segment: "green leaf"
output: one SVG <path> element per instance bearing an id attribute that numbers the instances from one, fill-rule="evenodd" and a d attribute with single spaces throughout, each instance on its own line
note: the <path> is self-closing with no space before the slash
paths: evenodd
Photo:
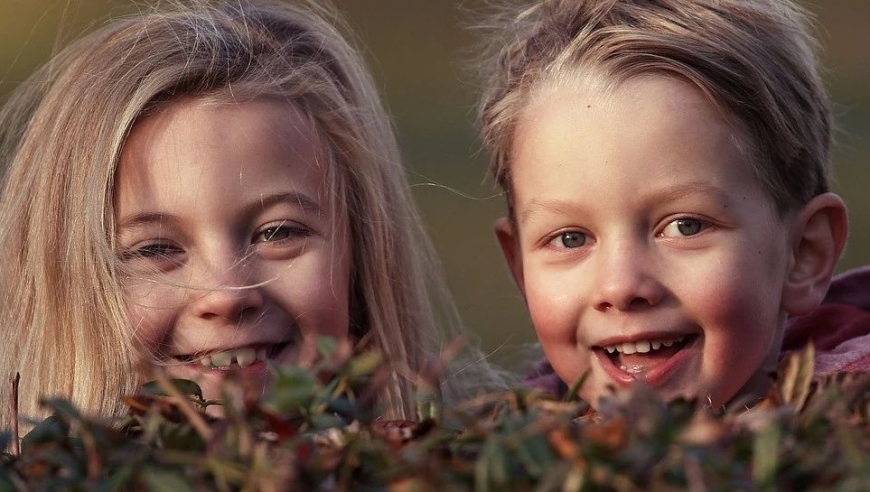
<path id="1" fill-rule="evenodd" d="M 372 374 L 382 364 L 383 359 L 379 352 L 365 352 L 353 358 L 350 362 L 348 372 L 353 379 Z"/>
<path id="2" fill-rule="evenodd" d="M 9 478 L 8 473 L 5 467 L 0 467 L 0 492 L 15 492 L 15 488 L 12 482 Z"/>
<path id="3" fill-rule="evenodd" d="M 579 399 L 579 392 L 582 387 L 586 381 L 590 374 L 590 370 L 586 370 L 573 382 L 569 389 L 563 397 L 563 401 L 574 401 Z"/>
<path id="4" fill-rule="evenodd" d="M 496 490 L 502 490 L 501 486 L 506 484 L 508 479 L 507 462 L 506 451 L 499 439 L 494 436 L 490 436 L 485 443 L 480 456 L 477 461 L 475 468 L 475 490 L 483 491 Z"/>
<path id="5" fill-rule="evenodd" d="M 310 421 L 313 427 L 313 430 L 323 430 L 333 428 L 340 428 L 346 425 L 345 421 L 336 415 L 328 414 L 315 414 L 310 417 Z"/>
<path id="6" fill-rule="evenodd" d="M 5 432 L 0 432 L 0 456 L 2 456 L 2 450 L 7 449 L 11 441 L 12 437 L 11 432 L 7 431 Z"/>
<path id="7" fill-rule="evenodd" d="M 130 481 L 133 476 L 135 469 L 134 464 L 126 464 L 115 471 L 109 479 L 107 484 L 107 490 L 112 491 L 122 491 L 131 489 Z"/>
<path id="8" fill-rule="evenodd" d="M 277 378 L 264 399 L 266 405 L 272 407 L 276 413 L 282 414 L 291 413 L 298 413 L 300 408 L 307 408 L 318 385 L 316 377 L 303 368 L 295 367 L 277 368 Z"/>
<path id="9" fill-rule="evenodd" d="M 809 343 L 804 350 L 794 354 L 789 355 L 784 371 L 782 371 L 779 388 L 781 396 L 784 402 L 791 405 L 799 411 L 803 408 L 805 403 L 811 392 L 812 383 L 814 375 L 814 366 L 815 352 L 813 344 Z"/>
<path id="10" fill-rule="evenodd" d="M 531 476 L 540 477 L 545 474 L 547 467 L 552 464 L 555 456 L 546 439 L 543 434 L 537 434 L 528 438 L 518 441 L 516 450 L 518 458 Z"/>
<path id="11" fill-rule="evenodd" d="M 183 476 L 181 472 L 161 469 L 153 467 L 145 467 L 139 470 L 139 475 L 149 491 L 158 492 L 194 492 Z"/>
<path id="12" fill-rule="evenodd" d="M 38 444 L 64 441 L 67 437 L 69 432 L 69 426 L 68 422 L 58 415 L 51 415 L 35 426 L 22 440 L 21 444 L 23 453 L 29 446 Z"/>
<path id="13" fill-rule="evenodd" d="M 339 416 L 349 422 L 358 418 L 357 417 L 358 409 L 355 403 L 346 396 L 342 396 L 337 398 L 331 399 L 327 402 L 326 412 L 337 414 Z"/>
<path id="14" fill-rule="evenodd" d="M 775 487 L 775 483 L 780 445 L 781 433 L 779 426 L 776 422 L 771 422 L 770 425 L 760 431 L 755 437 L 753 445 L 752 462 L 753 476 L 756 484 L 765 489 L 773 490 Z"/>
<path id="15" fill-rule="evenodd" d="M 338 348 L 338 342 L 336 338 L 332 337 L 321 337 L 316 340 L 316 348 L 319 354 L 327 358 L 332 357 L 336 352 Z"/>
<path id="16" fill-rule="evenodd" d="M 194 397 L 199 400 L 203 400 L 203 396 L 202 391 L 198 384 L 192 381 L 184 379 L 171 379 L 170 381 L 182 394 Z M 147 395 L 156 396 L 170 396 L 161 386 L 159 382 L 155 381 L 150 381 L 145 383 L 141 387 L 141 392 Z"/>

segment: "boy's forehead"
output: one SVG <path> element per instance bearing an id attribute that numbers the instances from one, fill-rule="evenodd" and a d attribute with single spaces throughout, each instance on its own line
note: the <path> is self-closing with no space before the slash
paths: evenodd
<path id="1" fill-rule="evenodd" d="M 511 196 L 530 205 L 540 200 L 543 195 L 571 184 L 590 194 L 595 186 L 602 193 L 622 187 L 638 186 L 653 195 L 674 198 L 698 189 L 712 197 L 723 195 L 713 191 L 732 189 L 736 186 L 757 190 L 763 188 L 743 145 L 743 132 L 727 121 L 696 86 L 675 77 L 645 76 L 630 79 L 604 90 L 582 83 L 550 83 L 531 98 L 515 129 L 511 158 Z M 631 174 L 643 179 L 629 178 Z M 576 179 L 579 172 L 583 180 Z"/>

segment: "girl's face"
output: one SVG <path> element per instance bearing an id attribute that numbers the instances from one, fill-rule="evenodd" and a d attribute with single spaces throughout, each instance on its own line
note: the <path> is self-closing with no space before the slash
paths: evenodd
<path id="1" fill-rule="evenodd" d="M 226 375 L 235 371 L 265 382 L 267 373 L 264 361 L 293 365 L 311 359 L 318 337 L 346 337 L 349 329 L 350 247 L 347 220 L 332 207 L 327 178 L 328 163 L 308 121 L 291 105 L 262 100 L 237 104 L 209 104 L 195 99 L 176 102 L 136 123 L 123 150 L 116 176 L 114 204 L 116 217 L 118 254 L 123 265 L 126 307 L 138 339 L 167 366 L 170 376 L 198 381 L 207 399 L 221 397 L 216 385 Z"/>
<path id="2" fill-rule="evenodd" d="M 739 394 L 761 392 L 769 369 L 775 368 L 785 313 L 787 279 L 793 263 L 791 219 L 781 220 L 739 148 L 733 130 L 695 87 L 669 77 L 646 77 L 627 80 L 608 95 L 584 86 L 561 85 L 539 95 L 519 121 L 512 150 L 512 174 L 516 223 L 499 221 L 498 236 L 526 301 L 542 347 L 558 375 L 569 384 L 589 373 L 580 395 L 595 405 L 601 395 L 640 379 L 666 397 L 697 396 L 720 406 Z"/>

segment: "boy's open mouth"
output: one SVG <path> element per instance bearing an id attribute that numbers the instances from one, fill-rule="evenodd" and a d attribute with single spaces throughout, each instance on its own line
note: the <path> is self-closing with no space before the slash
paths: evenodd
<path id="1" fill-rule="evenodd" d="M 172 357 L 172 360 L 185 364 L 197 365 L 207 369 L 230 370 L 247 367 L 259 362 L 264 362 L 274 358 L 290 345 L 290 341 L 277 344 L 241 347 L 219 351 L 200 352 Z"/>
<path id="2" fill-rule="evenodd" d="M 697 339 L 697 335 L 689 334 L 668 338 L 661 338 L 599 346 L 594 348 L 604 362 L 609 366 L 610 372 L 623 373 L 618 375 L 617 379 L 626 382 L 636 379 L 644 379 L 654 384 L 650 379 L 659 379 L 655 376 L 663 376 L 667 368 L 681 351 Z"/>

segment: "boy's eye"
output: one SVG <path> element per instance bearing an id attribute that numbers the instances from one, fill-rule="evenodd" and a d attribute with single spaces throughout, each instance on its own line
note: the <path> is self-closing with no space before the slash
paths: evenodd
<path id="1" fill-rule="evenodd" d="M 261 243 L 276 242 L 296 237 L 306 237 L 310 235 L 311 231 L 301 226 L 295 225 L 280 224 L 280 225 L 269 226 L 262 229 L 255 235 L 254 240 L 255 243 Z"/>
<path id="2" fill-rule="evenodd" d="M 684 237 L 693 236 L 704 230 L 708 225 L 707 223 L 699 219 L 693 218 L 679 218 L 667 224 L 661 234 L 664 237 Z"/>
<path id="3" fill-rule="evenodd" d="M 578 248 L 584 246 L 587 240 L 587 237 L 585 233 L 578 231 L 564 231 L 557 238 L 562 247 L 569 249 Z"/>

